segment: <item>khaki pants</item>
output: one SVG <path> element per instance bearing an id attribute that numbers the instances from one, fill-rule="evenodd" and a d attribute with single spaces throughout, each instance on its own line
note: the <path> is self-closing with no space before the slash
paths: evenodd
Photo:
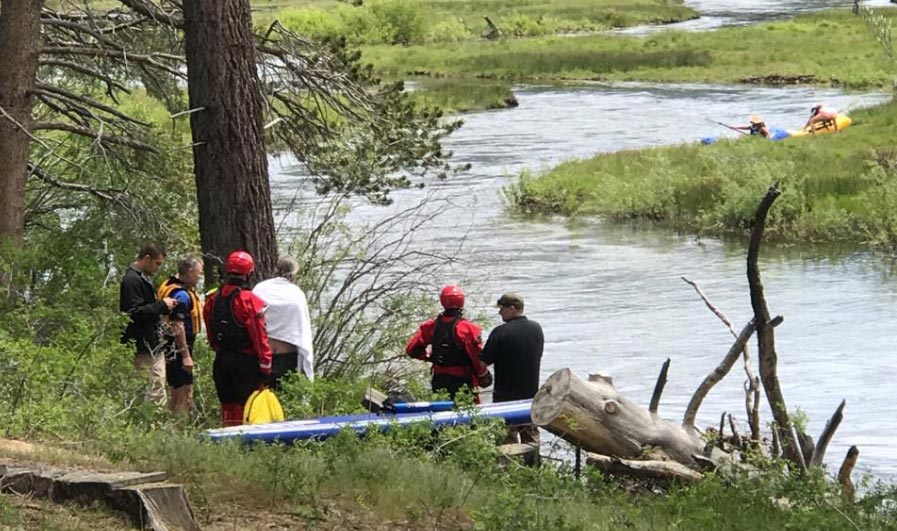
<path id="1" fill-rule="evenodd" d="M 147 379 L 147 387 L 145 393 L 145 400 L 164 407 L 166 404 L 166 384 L 165 357 L 160 353 L 155 355 L 147 352 L 139 352 L 135 355 L 133 363 L 136 371 L 144 374 Z"/>

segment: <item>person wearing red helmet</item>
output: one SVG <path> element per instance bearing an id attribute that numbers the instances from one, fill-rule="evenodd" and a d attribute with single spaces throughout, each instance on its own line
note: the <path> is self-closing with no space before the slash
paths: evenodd
<path id="1" fill-rule="evenodd" d="M 213 378 L 221 407 L 222 422 L 225 427 L 242 425 L 244 406 L 250 395 L 270 378 L 272 367 L 272 354 L 268 340 L 264 315 L 265 303 L 248 289 L 248 278 L 254 270 L 254 261 L 251 255 L 244 251 L 235 251 L 229 255 L 225 263 L 225 284 L 206 300 L 203 312 L 209 343 L 216 354 L 213 364 Z"/>
<path id="2" fill-rule="evenodd" d="M 437 316 L 422 323 L 407 345 L 405 351 L 410 357 L 432 363 L 432 376 L 431 385 L 434 392 L 447 391 L 452 399 L 463 386 L 474 392 L 476 401 L 480 402 L 476 391 L 481 387 L 489 387 L 492 383 L 492 376 L 480 357 L 483 346 L 480 327 L 464 318 L 462 314 L 465 298 L 462 288 L 455 285 L 447 285 L 441 289 L 440 302 L 444 311 Z"/>

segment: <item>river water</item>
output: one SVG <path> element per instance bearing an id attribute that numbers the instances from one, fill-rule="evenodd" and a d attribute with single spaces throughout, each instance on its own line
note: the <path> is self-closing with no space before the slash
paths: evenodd
<path id="1" fill-rule="evenodd" d="M 584 377 L 591 372 L 610 374 L 623 395 L 647 406 L 660 365 L 668 357 L 673 360 L 659 413 L 667 419 L 678 420 L 698 383 L 719 363 L 734 339 L 680 276 L 697 282 L 708 296 L 740 329 L 752 316 L 745 273 L 746 241 L 723 241 L 590 220 L 571 222 L 563 219 L 527 220 L 509 215 L 501 199 L 501 188 L 515 181 L 520 170 L 543 171 L 563 160 L 623 149 L 697 141 L 704 136 L 727 132 L 704 119 L 743 123 L 750 113 L 761 113 L 771 127 L 799 127 L 813 102 L 821 100 L 836 108 L 854 108 L 885 100 L 885 94 L 850 95 L 830 89 L 698 85 L 596 84 L 566 87 L 517 87 L 518 109 L 464 114 L 465 125 L 445 143 L 459 162 L 473 165 L 468 173 L 418 189 L 397 191 L 393 207 L 355 206 L 350 219 L 355 223 L 369 223 L 429 197 L 448 198 L 452 207 L 434 218 L 414 243 L 422 250 L 446 248 L 465 238 L 461 260 L 448 268 L 439 283 L 461 282 L 469 292 L 468 314 L 488 316 L 481 322 L 487 331 L 499 323 L 493 302 L 504 290 L 523 293 L 528 316 L 542 323 L 546 338 L 541 379 L 566 366 Z M 847 399 L 845 418 L 828 451 L 830 468 L 836 468 L 850 445 L 859 445 L 860 469 L 885 478 L 897 477 L 892 438 L 897 434 L 897 405 L 892 396 L 897 378 L 897 282 L 894 257 L 861 249 L 796 245 L 762 249 L 760 267 L 771 313 L 786 318 L 776 331 L 780 378 L 789 408 L 807 413 L 809 432 L 816 438 L 841 399 Z M 724 410 L 743 420 L 743 371 L 739 365 L 709 394 L 699 416 L 699 426 L 715 425 Z M 307 185 L 300 169 L 287 157 L 271 160 L 272 189 L 279 212 Z M 317 201 L 310 193 L 300 193 L 300 201 L 311 204 Z M 767 409 L 762 422 L 772 419 Z"/>
<path id="2" fill-rule="evenodd" d="M 792 17 L 797 14 L 835 8 L 847 8 L 853 5 L 853 0 L 686 0 L 684 4 L 696 10 L 702 15 L 695 19 L 668 25 L 634 26 L 613 31 L 621 34 L 644 35 L 650 33 L 672 29 L 683 31 L 705 31 L 727 26 L 738 26 Z M 874 8 L 888 5 L 889 0 L 866 0 L 865 4 Z"/>

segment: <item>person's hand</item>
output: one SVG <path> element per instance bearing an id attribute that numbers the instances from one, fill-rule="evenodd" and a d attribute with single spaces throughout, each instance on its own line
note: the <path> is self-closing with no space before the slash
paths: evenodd
<path id="1" fill-rule="evenodd" d="M 182 365 L 184 370 L 189 373 L 192 373 L 194 368 L 194 363 L 192 357 L 188 356 L 185 356 L 182 361 Z"/>
<path id="2" fill-rule="evenodd" d="M 482 388 L 490 387 L 493 383 L 493 377 L 490 371 L 486 370 L 484 374 L 478 377 L 478 383 L 479 387 L 484 387 Z"/>
<path id="3" fill-rule="evenodd" d="M 173 310 L 177 303 L 178 302 L 174 299 L 170 297 L 165 297 L 161 300 L 166 306 L 168 310 L 169 311 Z"/>

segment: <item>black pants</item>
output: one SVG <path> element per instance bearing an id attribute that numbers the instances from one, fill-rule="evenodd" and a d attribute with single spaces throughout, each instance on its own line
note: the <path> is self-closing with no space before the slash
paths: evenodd
<path id="1" fill-rule="evenodd" d="M 252 392 L 256 390 L 263 381 L 259 368 L 257 358 L 252 355 L 236 352 L 218 352 L 213 362 L 213 379 L 215 383 L 217 395 L 221 404 L 245 404 Z"/>
<path id="2" fill-rule="evenodd" d="M 473 390 L 472 383 L 469 378 L 456 376 L 447 374 L 436 374 L 435 372 L 432 376 L 431 385 L 433 392 L 446 391 L 448 392 L 451 400 L 454 400 L 456 394 L 462 387 L 466 387 L 472 392 Z"/>
<path id="3" fill-rule="evenodd" d="M 299 355 L 298 351 L 288 353 L 274 354 L 272 360 L 272 376 L 270 386 L 275 391 L 279 389 L 281 379 L 287 374 L 293 372 L 298 372 Z"/>

